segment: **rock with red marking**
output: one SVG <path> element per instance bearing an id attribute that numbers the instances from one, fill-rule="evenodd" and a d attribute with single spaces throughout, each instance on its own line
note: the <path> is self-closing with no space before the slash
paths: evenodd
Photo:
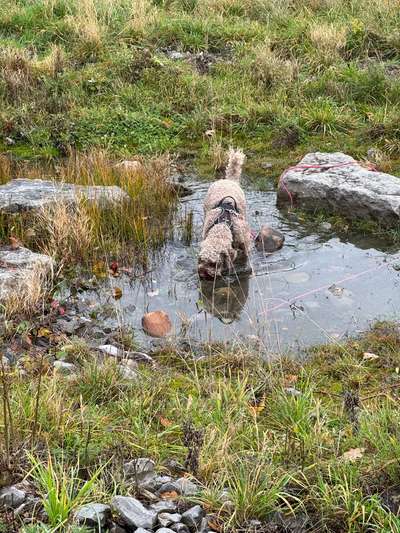
<path id="1" fill-rule="evenodd" d="M 144 331 L 149 335 L 155 337 L 165 337 L 171 332 L 172 328 L 172 324 L 168 314 L 163 311 L 154 311 L 148 313 L 143 316 L 142 321 L 142 326 Z"/>
<path id="2" fill-rule="evenodd" d="M 370 219 L 377 220 L 381 225 L 398 227 L 400 220 L 400 181 L 398 177 L 382 172 L 374 171 L 372 167 L 361 164 L 350 156 L 339 152 L 333 153 L 323 153 L 317 152 L 307 154 L 297 165 L 288 169 L 281 177 L 277 197 L 278 205 L 287 204 L 309 210 L 322 209 L 327 212 L 340 214 L 350 219 Z"/>
<path id="3" fill-rule="evenodd" d="M 272 228 L 266 225 L 263 225 L 255 240 L 256 249 L 265 253 L 270 253 L 274 252 L 278 250 L 283 246 L 285 239 L 284 235 L 279 231 Z"/>

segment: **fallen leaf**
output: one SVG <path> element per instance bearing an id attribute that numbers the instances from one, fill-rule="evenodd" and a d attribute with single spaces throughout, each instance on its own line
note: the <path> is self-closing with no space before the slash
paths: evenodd
<path id="1" fill-rule="evenodd" d="M 102 261 L 96 262 L 93 266 L 92 270 L 94 274 L 97 278 L 103 278 L 107 277 L 107 269 L 105 263 Z"/>
<path id="2" fill-rule="evenodd" d="M 173 424 L 173 422 L 166 418 L 162 416 L 159 416 L 159 421 L 162 426 L 166 428 L 171 427 Z"/>
<path id="3" fill-rule="evenodd" d="M 121 298 L 123 293 L 121 288 L 117 287 L 115 287 L 114 290 L 114 295 L 113 293 L 114 299 L 116 299 L 117 300 Z"/>
<path id="4" fill-rule="evenodd" d="M 178 492 L 174 491 L 167 491 L 165 492 L 164 492 L 160 495 L 162 500 L 173 500 L 178 499 L 179 495 Z"/>
<path id="5" fill-rule="evenodd" d="M 208 526 L 212 528 L 212 530 L 213 530 L 219 533 L 223 531 L 224 528 L 224 524 L 217 518 L 215 518 L 213 517 L 208 520 Z"/>
<path id="6" fill-rule="evenodd" d="M 379 356 L 373 353 L 368 352 L 364 352 L 363 356 L 363 360 L 374 360 L 379 359 Z"/>
<path id="7" fill-rule="evenodd" d="M 64 307 L 60 306 L 58 309 L 59 316 L 60 315 L 65 315 L 66 310 L 65 309 Z"/>
<path id="8" fill-rule="evenodd" d="M 51 335 L 51 331 L 47 328 L 43 327 L 40 327 L 37 332 L 37 337 L 49 337 Z"/>
<path id="9" fill-rule="evenodd" d="M 9 239 L 10 243 L 10 247 L 12 250 L 16 250 L 20 248 L 21 244 L 20 240 L 17 238 L 12 236 L 11 235 Z"/>
<path id="10" fill-rule="evenodd" d="M 262 412 L 265 408 L 265 396 L 264 396 L 256 403 L 252 403 L 254 404 L 249 405 L 249 409 L 252 414 L 256 416 L 258 414 Z"/>
<path id="11" fill-rule="evenodd" d="M 356 448 L 346 451 L 348 452 L 343 453 L 342 458 L 345 462 L 351 462 L 362 458 L 364 454 L 365 450 L 365 448 Z"/>
<path id="12" fill-rule="evenodd" d="M 161 123 L 165 126 L 164 127 L 168 128 L 172 127 L 173 123 L 174 122 L 170 119 L 165 119 L 164 121 L 163 119 Z"/>
<path id="13" fill-rule="evenodd" d="M 284 385 L 287 387 L 296 383 L 297 383 L 298 379 L 298 375 L 290 374 L 289 374 L 284 377 Z"/>

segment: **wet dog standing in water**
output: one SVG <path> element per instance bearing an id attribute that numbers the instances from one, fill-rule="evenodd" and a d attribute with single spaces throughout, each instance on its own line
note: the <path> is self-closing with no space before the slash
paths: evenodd
<path id="1" fill-rule="evenodd" d="M 241 150 L 230 149 L 225 178 L 214 182 L 209 188 L 204 201 L 204 213 L 203 240 L 200 246 L 198 265 L 198 271 L 201 278 L 214 278 L 233 271 L 236 261 L 247 262 L 251 241 L 251 231 L 246 219 L 246 200 L 244 192 L 240 185 L 240 180 L 245 156 Z"/>

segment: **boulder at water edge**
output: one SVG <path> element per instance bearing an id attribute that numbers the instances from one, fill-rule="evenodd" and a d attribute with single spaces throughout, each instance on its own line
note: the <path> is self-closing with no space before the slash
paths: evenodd
<path id="1" fill-rule="evenodd" d="M 111 203 L 120 203 L 124 201 L 129 201 L 130 196 L 119 187 L 115 186 L 85 186 L 48 180 L 34 179 L 15 179 L 0 187 L 0 211 L 10 213 L 32 210 L 50 206 L 59 203 L 75 204 L 81 199 L 108 205 Z"/>
<path id="2" fill-rule="evenodd" d="M 375 171 L 363 166 L 351 157 L 342 153 L 321 153 L 317 152 L 307 154 L 296 167 L 287 170 L 283 175 L 280 182 L 278 193 L 278 204 L 288 203 L 307 209 L 323 209 L 329 212 L 338 213 L 350 218 L 363 218 L 374 219 L 387 226 L 393 226 L 400 223 L 400 179 L 389 174 Z"/>

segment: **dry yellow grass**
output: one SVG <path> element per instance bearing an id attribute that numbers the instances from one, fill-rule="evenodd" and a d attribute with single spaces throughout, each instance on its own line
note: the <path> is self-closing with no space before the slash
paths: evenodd
<path id="1" fill-rule="evenodd" d="M 33 63 L 34 68 L 38 70 L 39 72 L 44 73 L 53 77 L 60 73 L 64 71 L 66 59 L 64 51 L 62 47 L 58 45 L 53 45 L 51 48 L 50 53 L 44 58 Z"/>
<path id="2" fill-rule="evenodd" d="M 41 246 L 42 252 L 60 261 L 59 267 L 72 261 L 74 262 L 84 258 L 88 255 L 88 250 L 95 245 L 94 240 L 95 235 L 93 222 L 90 218 L 83 202 L 73 207 L 61 202 L 49 207 L 43 208 L 39 213 L 36 219 L 36 232 L 42 236 L 43 242 Z"/>
<path id="3" fill-rule="evenodd" d="M 346 29 L 343 27 L 339 27 L 329 24 L 323 24 L 319 23 L 310 28 L 309 36 L 312 43 L 318 52 L 318 60 L 326 65 L 335 63 L 337 60 L 341 50 L 346 46 Z"/>
<path id="4" fill-rule="evenodd" d="M 4 183 L 8 182 L 11 178 L 11 163 L 9 157 L 3 154 L 0 154 L 0 183 Z"/>
<path id="5" fill-rule="evenodd" d="M 280 58 L 271 48 L 268 40 L 254 48 L 254 59 L 251 65 L 251 76 L 257 81 L 263 84 L 264 86 L 269 87 L 290 83 L 297 76 L 297 66 L 295 62 L 290 60 Z"/>
<path id="6" fill-rule="evenodd" d="M 15 287 L 12 293 L 2 300 L 1 305 L 1 312 L 6 317 L 10 317 L 16 314 L 29 314 L 35 311 L 47 295 L 52 283 L 53 272 L 49 270 L 49 264 L 45 261 L 36 263 L 31 269 L 24 270 L 24 276 L 18 277 L 15 281 Z"/>

